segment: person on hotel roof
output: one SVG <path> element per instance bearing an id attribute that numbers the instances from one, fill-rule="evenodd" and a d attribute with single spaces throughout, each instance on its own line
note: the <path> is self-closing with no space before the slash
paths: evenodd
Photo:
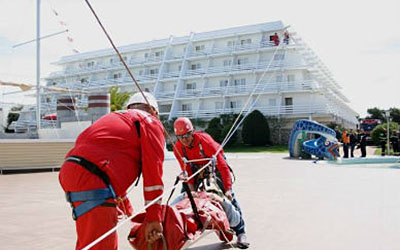
<path id="1" fill-rule="evenodd" d="M 187 117 L 179 117 L 174 123 L 174 131 L 178 140 L 175 144 L 174 151 L 174 155 L 178 160 L 183 171 L 186 170 L 189 176 L 194 173 L 204 165 L 208 163 L 209 160 L 199 161 L 193 162 L 189 164 L 185 164 L 185 160 L 180 157 L 184 157 L 187 161 L 199 159 L 210 158 L 219 150 L 220 146 L 210 135 L 204 132 L 195 131 L 191 122 Z M 240 207 L 236 199 L 232 190 L 232 182 L 230 168 L 225 159 L 223 150 L 222 149 L 216 157 L 216 173 L 219 178 L 218 185 L 225 195 L 239 211 L 241 215 L 242 215 Z M 237 236 L 237 244 L 239 248 L 248 248 L 250 244 L 247 240 L 245 232 L 245 223 L 242 216 L 241 217 L 239 224 L 232 228 L 235 232 Z M 197 191 L 201 179 L 200 174 L 189 181 L 189 186 L 193 191 Z"/>
<path id="2" fill-rule="evenodd" d="M 129 100 L 126 111 L 119 111 L 103 116 L 80 134 L 77 139 L 74 147 L 66 156 L 66 162 L 62 165 L 59 175 L 59 180 L 68 200 L 73 208 L 73 215 L 76 225 L 77 236 L 76 249 L 81 249 L 91 243 L 117 225 L 119 212 L 123 212 L 129 217 L 133 211 L 132 207 L 126 196 L 127 189 L 143 174 L 143 189 L 145 203 L 147 204 L 163 194 L 162 167 L 164 156 L 164 146 L 165 142 L 163 126 L 158 118 L 158 107 L 156 99 L 150 93 L 144 93 L 146 100 L 141 93 L 136 93 Z M 154 204 L 147 208 L 145 231 L 145 237 L 151 243 L 157 240 L 163 229 L 161 222 L 161 199 L 158 199 Z M 109 250 L 118 248 L 117 232 L 113 233 L 95 245 L 91 249 Z"/>

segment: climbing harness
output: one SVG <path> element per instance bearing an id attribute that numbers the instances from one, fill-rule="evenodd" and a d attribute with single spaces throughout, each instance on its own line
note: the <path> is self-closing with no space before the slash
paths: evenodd
<path id="1" fill-rule="evenodd" d="M 75 192 L 66 192 L 66 199 L 71 205 L 72 209 L 72 216 L 74 220 L 96 207 L 101 205 L 106 204 L 106 206 L 116 206 L 115 204 L 111 205 L 113 203 L 107 203 L 106 200 L 112 198 L 116 201 L 117 197 L 111 185 L 110 180 L 107 174 L 103 171 L 95 164 L 89 161 L 82 157 L 74 155 L 67 157 L 66 161 L 76 163 L 95 175 L 99 177 L 105 184 L 107 188 Z M 76 207 L 75 208 L 73 202 L 82 202 L 80 201 L 84 202 Z"/>

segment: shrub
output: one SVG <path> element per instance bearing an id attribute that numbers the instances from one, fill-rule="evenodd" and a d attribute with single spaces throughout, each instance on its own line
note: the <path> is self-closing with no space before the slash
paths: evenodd
<path id="1" fill-rule="evenodd" d="M 210 121 L 206 130 L 204 131 L 207 133 L 216 141 L 219 143 L 221 143 L 222 139 L 223 139 L 221 135 L 223 127 L 221 124 L 221 119 L 217 117 L 216 117 L 211 120 Z"/>
<path id="2" fill-rule="evenodd" d="M 227 142 L 226 145 L 228 147 L 233 145 L 237 142 L 238 138 L 238 132 L 237 129 Z M 221 144 L 223 139 L 224 140 L 230 130 L 232 126 L 232 124 L 228 124 L 224 126 L 221 133 Z"/>
<path id="3" fill-rule="evenodd" d="M 371 133 L 371 138 L 375 145 L 379 145 L 381 140 L 381 136 L 383 133 L 386 138 L 387 123 L 385 123 L 380 125 L 379 125 L 374 128 Z M 397 131 L 399 130 L 399 126 L 398 124 L 394 122 L 390 122 L 389 124 L 390 134 L 394 133 L 393 132 L 393 131 Z"/>
<path id="4" fill-rule="evenodd" d="M 263 146 L 270 142 L 270 132 L 268 122 L 261 112 L 257 110 L 255 110 L 249 114 L 244 121 L 243 125 L 242 134 L 243 143 L 255 146 Z"/>

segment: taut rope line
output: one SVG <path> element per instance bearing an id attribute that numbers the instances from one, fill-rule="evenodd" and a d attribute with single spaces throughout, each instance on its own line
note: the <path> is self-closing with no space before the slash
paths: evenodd
<path id="1" fill-rule="evenodd" d="M 132 73 L 126 63 L 124 59 L 117 48 L 101 22 L 88 0 L 85 0 L 92 13 L 95 17 L 98 23 L 107 37 L 113 48 L 116 52 L 120 60 L 129 74 L 136 86 L 143 96 L 149 106 L 151 106 Z M 169 192 L 165 192 L 156 198 L 137 212 L 133 214 L 102 235 L 82 249 L 83 250 L 87 250 L 89 249 L 108 236 L 115 231 L 120 227 L 130 220 L 139 213 L 144 211 L 149 207 L 156 203 L 158 200 L 162 199 L 164 195 Z M 217 152 L 213 155 L 212 159 L 221 151 L 227 142 L 234 133 L 231 133 L 233 129 L 240 117 L 239 115 L 233 124 L 231 128 Z M 189 177 L 185 180 L 188 181 L 193 178 L 212 163 L 211 159 L 208 163 L 203 166 Z M 250 99 L 254 94 L 262 78 L 261 77 L 256 86 L 249 97 L 245 105 L 242 109 L 240 113 L 241 115 L 248 104 Z M 274 57 L 272 57 L 268 66 L 264 71 L 263 76 L 269 68 Z M 170 192 L 178 186 L 179 182 L 168 190 Z M 164 129 L 165 133 L 172 142 L 173 142 L 167 131 Z M 275 49 L 274 56 L 280 46 L 280 45 Z M 178 153 L 179 155 L 179 150 L 176 150 Z M 245 116 L 241 119 L 244 120 Z M 249 112 L 245 115 L 247 116 Z M 171 144 L 175 147 L 173 143 Z M 236 131 L 236 127 L 234 131 Z"/>

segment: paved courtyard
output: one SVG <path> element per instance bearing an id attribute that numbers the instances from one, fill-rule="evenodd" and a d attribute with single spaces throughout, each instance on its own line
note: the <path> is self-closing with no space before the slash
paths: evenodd
<path id="1" fill-rule="evenodd" d="M 236 194 L 244 212 L 251 249 L 291 250 L 296 249 L 317 250 L 340 249 L 357 250 L 400 249 L 400 170 L 389 168 L 347 167 L 325 164 L 321 165 L 306 161 L 288 159 L 286 154 L 250 153 L 246 154 L 229 154 L 228 157 L 238 179 L 234 185 Z M 58 172 L 0 175 L 0 250 L 19 249 L 41 250 L 45 249 L 60 250 L 74 249 L 75 239 L 74 223 L 71 217 L 71 209 L 64 199 L 64 195 L 58 183 Z M 190 249 L 230 249 L 229 245 L 219 243 L 215 234 L 209 234 Z M 178 163 L 174 160 L 168 160 L 164 165 L 166 187 L 171 187 L 178 170 Z M 129 194 L 136 210 L 140 210 L 143 205 L 141 184 Z M 119 235 L 120 249 L 131 249 L 126 239 L 130 227 L 127 223 L 118 230 Z"/>

